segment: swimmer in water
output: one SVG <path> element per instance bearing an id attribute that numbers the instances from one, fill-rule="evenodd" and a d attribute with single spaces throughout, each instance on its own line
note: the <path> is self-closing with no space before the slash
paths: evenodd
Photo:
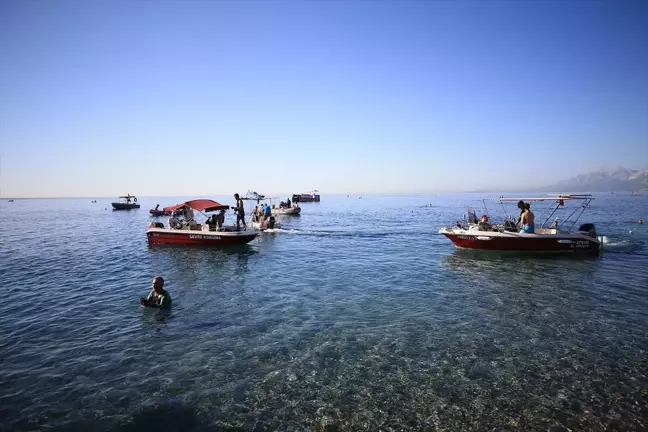
<path id="1" fill-rule="evenodd" d="M 161 309 L 171 309 L 171 298 L 168 292 L 163 288 L 164 284 L 164 280 L 161 276 L 157 276 L 153 278 L 152 285 L 152 290 L 146 298 L 141 298 L 139 303 L 143 306 Z"/>

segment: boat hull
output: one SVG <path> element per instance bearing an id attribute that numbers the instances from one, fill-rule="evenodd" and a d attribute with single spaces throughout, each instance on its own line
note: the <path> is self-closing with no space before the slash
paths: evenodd
<path id="1" fill-rule="evenodd" d="M 149 245 L 171 245 L 194 246 L 219 247 L 225 246 L 242 245 L 249 243 L 256 238 L 259 232 L 253 231 L 227 232 L 199 231 L 195 230 L 174 230 L 162 228 L 149 228 L 146 233 Z"/>
<path id="2" fill-rule="evenodd" d="M 275 215 L 299 215 L 301 211 L 301 207 L 293 207 L 289 208 L 284 208 L 282 209 L 278 208 L 272 209 L 272 214 Z"/>
<path id="3" fill-rule="evenodd" d="M 167 216 L 171 214 L 162 210 L 158 210 L 153 209 L 149 210 L 149 212 L 151 215 L 152 216 Z"/>
<path id="4" fill-rule="evenodd" d="M 547 252 L 570 253 L 596 254 L 600 253 L 600 244 L 599 240 L 584 234 L 550 235 L 542 235 L 518 233 L 496 233 L 472 231 L 462 232 L 457 232 L 450 230 L 442 230 L 439 232 L 450 239 L 456 247 L 461 248 L 478 250 L 524 252 Z"/>
<path id="5" fill-rule="evenodd" d="M 140 208 L 140 205 L 136 203 L 132 204 L 120 203 L 111 203 L 112 206 L 114 210 L 127 210 L 136 209 Z"/>

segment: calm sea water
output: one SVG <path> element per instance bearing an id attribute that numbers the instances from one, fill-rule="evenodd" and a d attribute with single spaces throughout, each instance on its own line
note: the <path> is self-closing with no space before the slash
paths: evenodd
<path id="1" fill-rule="evenodd" d="M 41 430 L 99 431 L 128 430 L 527 430 L 646 430 L 648 419 L 648 225 L 637 225 L 637 218 L 648 219 L 648 197 L 600 194 L 582 222 L 595 221 L 600 235 L 606 236 L 606 250 L 601 258 L 587 259 L 485 254 L 457 250 L 437 232 L 440 227 L 463 216 L 463 204 L 479 205 L 478 196 L 324 196 L 322 203 L 304 204 L 301 217 L 283 218 L 280 232 L 264 234 L 247 247 L 225 250 L 147 246 L 145 234 L 150 206 L 180 203 L 183 198 L 141 198 L 141 210 L 112 212 L 108 199 L 19 200 L 0 203 L 0 292 L 0 429 L 16 431 Z M 156 273 L 164 277 L 175 304 L 169 317 L 139 307 Z M 230 204 L 230 197 L 212 197 Z"/>

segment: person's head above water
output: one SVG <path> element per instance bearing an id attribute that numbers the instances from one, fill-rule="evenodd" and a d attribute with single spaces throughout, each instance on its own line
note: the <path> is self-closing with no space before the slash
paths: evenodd
<path id="1" fill-rule="evenodd" d="M 153 289 L 156 293 L 160 293 L 162 291 L 164 284 L 164 279 L 160 276 L 156 276 L 155 278 L 154 276 L 152 283 Z"/>

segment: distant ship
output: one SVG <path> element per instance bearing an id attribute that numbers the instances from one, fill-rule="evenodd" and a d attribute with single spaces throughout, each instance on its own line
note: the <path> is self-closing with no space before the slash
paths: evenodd
<path id="1" fill-rule="evenodd" d="M 297 194 L 293 194 L 292 197 L 292 201 L 297 203 L 310 202 L 320 202 L 320 196 L 318 191 L 316 190 L 313 191 L 309 193 Z"/>

